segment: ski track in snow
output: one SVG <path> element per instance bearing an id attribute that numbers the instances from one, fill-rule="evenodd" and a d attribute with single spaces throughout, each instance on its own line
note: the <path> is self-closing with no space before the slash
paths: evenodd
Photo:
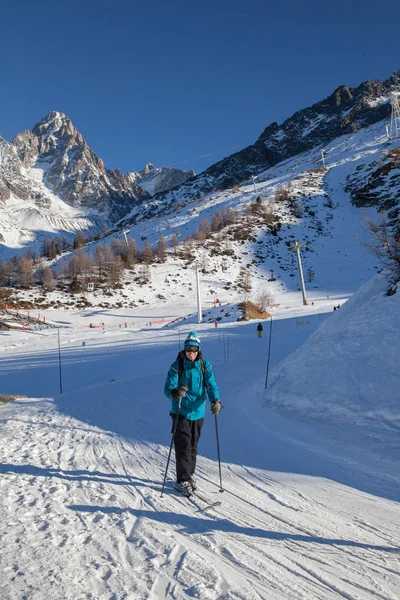
<path id="1" fill-rule="evenodd" d="M 146 418 L 136 419 L 123 411 L 114 415 L 107 407 L 110 420 L 132 418 L 132 438 L 124 438 L 74 418 L 60 413 L 46 400 L 26 402 L 24 411 L 4 406 L 2 445 L 3 460 L 1 484 L 4 514 L 11 514 L 3 528 L 1 597 L 5 599 L 36 598 L 96 599 L 143 598 L 189 598 L 250 600 L 271 598 L 356 599 L 395 599 L 400 587 L 399 561 L 394 503 L 380 499 L 377 515 L 370 510 L 378 499 L 331 481 L 317 478 L 312 485 L 303 485 L 301 475 L 287 474 L 283 482 L 273 472 L 232 464 L 224 464 L 225 494 L 219 495 L 216 486 L 207 481 L 207 473 L 217 471 L 208 458 L 200 457 L 198 470 L 200 486 L 208 495 L 222 500 L 222 506 L 205 514 L 174 492 L 169 479 L 162 499 L 160 493 L 168 448 L 154 443 L 155 434 Z M 104 403 L 91 404 L 94 422 L 96 411 L 104 411 Z M 364 508 L 369 509 L 368 521 L 361 517 Z"/>

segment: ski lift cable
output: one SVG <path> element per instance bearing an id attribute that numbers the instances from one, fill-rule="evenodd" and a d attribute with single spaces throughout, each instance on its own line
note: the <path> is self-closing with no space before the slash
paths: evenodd
<path id="1" fill-rule="evenodd" d="M 239 146 L 235 145 L 225 149 L 221 149 L 208 153 L 187 159 L 168 164 L 166 167 L 172 167 L 176 165 L 181 164 L 192 161 L 211 156 L 217 153 L 218 152 L 223 152 L 234 149 L 238 147 Z"/>

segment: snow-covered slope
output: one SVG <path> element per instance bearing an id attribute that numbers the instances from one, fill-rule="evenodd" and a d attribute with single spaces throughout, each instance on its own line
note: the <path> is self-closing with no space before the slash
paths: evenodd
<path id="1" fill-rule="evenodd" d="M 302 255 L 308 299 L 312 302 L 347 297 L 375 274 L 378 264 L 367 247 L 371 240 L 365 218 L 377 219 L 377 210 L 373 205 L 366 208 L 355 207 L 351 202 L 349 182 L 363 165 L 377 163 L 390 151 L 399 147 L 399 140 L 387 142 L 384 123 L 378 123 L 354 134 L 341 137 L 326 147 L 326 169 L 321 169 L 320 152 L 316 150 L 298 156 L 260 174 L 255 182 L 247 182 L 235 189 L 210 193 L 202 198 L 185 203 L 176 192 L 163 204 L 156 201 L 146 207 L 154 214 L 151 218 L 141 221 L 136 213 L 131 215 L 131 219 L 138 218 L 137 223 L 130 224 L 129 236 L 139 242 L 145 239 L 155 246 L 160 235 L 170 239 L 177 234 L 179 241 L 193 235 L 203 220 L 211 222 L 214 215 L 228 209 L 236 209 L 242 216 L 235 233 L 231 228 L 221 241 L 218 235 L 194 245 L 194 252 L 200 265 L 206 265 L 207 294 L 213 290 L 227 302 L 238 300 L 238 293 L 232 284 L 236 281 L 241 266 L 246 266 L 252 277 L 254 298 L 258 291 L 267 287 L 278 303 L 281 290 L 294 292 L 300 289 L 295 252 L 288 249 L 295 239 L 305 244 Z M 136 294 L 147 301 L 153 291 L 172 298 L 187 293 L 194 284 L 194 272 L 184 273 L 181 261 L 176 261 L 172 253 L 166 265 L 152 267 L 152 290 L 139 289 Z M 258 195 L 265 199 L 266 204 L 280 218 L 280 228 L 273 232 L 260 222 L 253 225 L 251 239 L 240 239 L 240 234 L 246 226 L 246 217 L 243 211 Z M 276 193 L 280 186 L 286 186 L 290 193 L 291 202 L 276 200 Z M 179 277 L 179 287 L 166 284 L 160 275 L 169 272 L 173 278 Z M 290 204 L 298 204 L 300 212 L 296 215 Z M 392 194 L 400 193 L 400 188 L 393 183 Z M 272 272 L 276 282 L 269 281 Z"/>
<path id="2" fill-rule="evenodd" d="M 303 419 L 341 423 L 345 427 L 349 422 L 367 437 L 369 446 L 379 445 L 382 429 L 386 431 L 385 453 L 393 452 L 393 457 L 399 460 L 398 438 L 400 427 L 399 354 L 400 310 L 400 293 L 387 297 L 388 282 L 384 276 L 378 276 L 366 284 L 310 337 L 305 344 L 276 367 L 270 378 L 269 388 L 266 394 L 266 402 L 295 413 Z"/>
<path id="3" fill-rule="evenodd" d="M 397 599 L 400 582 L 398 565 L 400 477 L 391 447 L 387 448 L 389 412 L 374 417 L 380 417 L 381 446 L 353 448 L 358 434 L 351 414 L 367 415 L 357 388 L 362 388 L 364 373 L 355 368 L 353 380 L 346 376 L 341 390 L 351 397 L 352 413 L 343 412 L 341 424 L 325 430 L 312 421 L 289 420 L 263 405 L 269 343 L 267 322 L 261 340 L 256 337 L 255 324 L 198 325 L 204 352 L 213 364 L 224 408 L 218 417 L 223 494 L 218 493 L 220 485 L 214 422 L 208 411 L 200 442 L 197 472 L 200 487 L 210 498 L 222 500 L 222 507 L 206 513 L 175 493 L 172 484 L 175 466 L 172 462 L 163 499 L 160 494 L 170 441 L 169 401 L 162 394 L 165 375 L 194 319 L 166 328 L 161 320 L 173 318 L 173 313 L 156 305 L 132 311 L 48 312 L 60 329 L 60 366 L 58 361 L 57 331 L 1 333 L 0 387 L 4 393 L 26 393 L 31 397 L 1 406 L 0 525 L 0 596 L 5 600 L 130 598 L 140 600 L 164 598 L 222 600 L 276 600 Z M 351 331 L 353 342 L 347 340 L 345 310 L 316 313 L 312 306 L 285 305 L 274 309 L 271 367 L 297 349 L 318 326 L 326 321 L 317 339 L 329 330 L 332 337 L 357 352 L 357 338 L 363 343 L 370 312 L 364 313 L 368 298 L 377 308 L 379 297 L 367 289 L 348 308 L 359 316 Z M 375 390 L 391 380 L 393 365 L 387 360 L 370 369 L 369 382 Z M 369 342 L 378 347 L 390 320 L 380 317 L 380 327 L 372 330 Z M 104 320 L 105 329 L 89 329 L 87 321 Z M 179 305 L 174 301 L 175 315 L 187 311 L 187 298 Z M 395 353 L 399 351 L 398 336 L 390 341 Z M 341 379 L 341 366 L 334 362 L 332 368 Z M 386 305 L 384 315 L 399 305 Z"/>
<path id="4" fill-rule="evenodd" d="M 12 191 L 1 209 L 0 230 L 0 239 L 4 242 L 0 246 L 0 259 L 4 260 L 10 256 L 20 253 L 29 247 L 33 252 L 40 249 L 40 245 L 44 238 L 56 236 L 63 232 L 65 236 L 70 238 L 78 232 L 83 230 L 93 235 L 103 230 L 106 222 L 96 211 L 83 211 L 64 202 L 45 185 L 44 178 L 47 171 L 45 165 L 38 164 L 33 167 L 20 169 L 21 177 L 29 181 L 29 191 L 26 198 L 22 198 Z"/>

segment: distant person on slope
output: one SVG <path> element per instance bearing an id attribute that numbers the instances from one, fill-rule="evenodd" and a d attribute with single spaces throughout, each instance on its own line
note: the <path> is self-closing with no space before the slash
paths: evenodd
<path id="1" fill-rule="evenodd" d="M 259 339 L 260 337 L 261 339 L 262 335 L 263 327 L 261 323 L 258 323 L 257 330 Z"/>
<path id="2" fill-rule="evenodd" d="M 210 362 L 202 357 L 200 349 L 200 340 L 196 332 L 191 331 L 184 342 L 184 350 L 180 351 L 177 358 L 170 368 L 166 380 L 164 390 L 165 395 L 172 400 L 172 404 L 170 414 L 173 420 L 172 434 L 176 425 L 174 440 L 178 489 L 186 496 L 190 496 L 196 488 L 194 477 L 197 455 L 197 447 L 204 421 L 206 400 L 206 391 L 211 403 L 211 412 L 215 415 L 219 413 L 221 408 L 218 389 Z"/>

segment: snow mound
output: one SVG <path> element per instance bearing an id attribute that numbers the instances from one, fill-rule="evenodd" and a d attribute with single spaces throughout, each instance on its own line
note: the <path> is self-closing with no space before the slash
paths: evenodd
<path id="1" fill-rule="evenodd" d="M 385 294 L 389 284 L 383 275 L 379 275 L 364 285 L 340 310 L 336 310 L 302 346 L 276 366 L 271 375 L 269 389 L 266 394 L 267 402 L 310 418 L 334 421 L 350 421 L 354 424 L 363 425 L 367 423 L 397 429 L 400 424 L 399 380 L 400 322 L 400 292 L 390 297 Z"/>

